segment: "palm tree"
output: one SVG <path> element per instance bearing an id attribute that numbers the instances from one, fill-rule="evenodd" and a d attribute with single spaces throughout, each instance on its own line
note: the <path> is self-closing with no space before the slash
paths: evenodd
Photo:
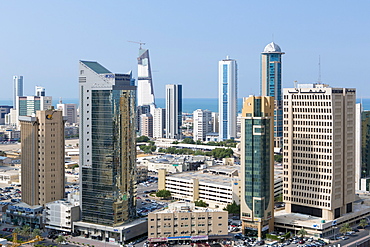
<path id="1" fill-rule="evenodd" d="M 343 224 L 344 225 L 340 228 L 339 232 L 343 234 L 347 233 L 347 232 L 352 230 L 352 229 L 349 224 L 350 223 L 347 223 Z"/>
<path id="2" fill-rule="evenodd" d="M 307 233 L 305 229 L 303 228 L 302 228 L 297 232 L 299 233 L 296 233 L 302 237 L 304 237 Z"/>
<path id="3" fill-rule="evenodd" d="M 30 235 L 31 235 L 32 238 L 35 238 L 37 236 L 41 236 L 42 232 L 40 229 L 37 228 L 33 229 L 33 230 Z"/>
<path id="4" fill-rule="evenodd" d="M 365 219 L 361 219 L 359 225 L 357 226 L 361 226 L 359 227 L 363 228 L 368 225 L 368 221 Z"/>
<path id="5" fill-rule="evenodd" d="M 30 236 L 31 232 L 31 227 L 27 225 L 24 225 L 21 230 L 21 235 L 22 235 L 28 238 Z"/>
<path id="6" fill-rule="evenodd" d="M 66 242 L 64 241 L 66 240 L 64 236 L 60 235 L 59 235 L 56 240 L 55 240 L 58 245 L 59 246 L 62 242 Z"/>

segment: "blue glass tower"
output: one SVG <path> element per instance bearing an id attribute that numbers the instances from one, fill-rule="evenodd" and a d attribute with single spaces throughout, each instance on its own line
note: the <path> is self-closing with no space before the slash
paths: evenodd
<path id="1" fill-rule="evenodd" d="M 274 147 L 282 147 L 283 127 L 283 118 L 282 95 L 282 55 L 286 53 L 281 51 L 280 47 L 273 42 L 266 46 L 261 54 L 261 96 L 270 96 L 275 98 L 274 123 Z"/>

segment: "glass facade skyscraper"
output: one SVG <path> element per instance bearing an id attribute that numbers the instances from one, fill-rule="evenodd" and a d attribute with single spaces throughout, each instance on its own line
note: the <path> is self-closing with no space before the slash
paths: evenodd
<path id="1" fill-rule="evenodd" d="M 283 118 L 282 95 L 282 55 L 286 53 L 281 51 L 280 47 L 273 42 L 266 46 L 264 50 L 261 54 L 261 96 L 271 96 L 275 98 L 274 125 L 274 147 L 282 147 L 283 127 Z"/>
<path id="2" fill-rule="evenodd" d="M 242 111 L 241 126 L 241 178 L 242 182 L 241 203 L 241 208 L 243 227 L 243 233 L 250 233 L 261 238 L 267 233 L 273 230 L 274 196 L 274 163 L 273 140 L 274 97 L 256 97 L 252 96 L 245 99 Z"/>
<path id="3" fill-rule="evenodd" d="M 13 108 L 16 109 L 17 107 L 17 96 L 23 96 L 23 76 L 13 76 L 13 84 L 14 88 L 13 97 Z"/>
<path id="4" fill-rule="evenodd" d="M 131 74 L 120 74 L 112 73 L 97 62 L 80 61 L 79 69 L 80 73 L 79 79 L 80 89 L 80 164 L 82 173 L 81 184 L 82 192 L 81 198 L 82 220 L 86 222 L 109 226 L 118 226 L 133 219 L 136 215 L 135 186 L 136 147 L 135 142 L 135 99 L 136 89 L 131 78 Z"/>
<path id="5" fill-rule="evenodd" d="M 182 136 L 181 130 L 180 128 L 182 124 L 182 85 L 174 84 L 169 84 L 167 85 L 166 86 L 166 116 L 165 120 L 166 132 L 166 138 L 180 139 Z"/>
<path id="6" fill-rule="evenodd" d="M 147 105 L 154 105 L 155 103 L 154 91 L 152 82 L 152 78 L 150 62 L 149 55 L 149 50 L 140 48 L 139 52 L 138 63 L 138 75 L 137 98 L 137 104 L 138 106 Z"/>
<path id="7" fill-rule="evenodd" d="M 219 94 L 218 98 L 219 110 L 219 140 L 222 141 L 228 139 L 232 139 L 236 138 L 237 112 L 237 65 L 236 60 L 227 58 L 226 59 L 219 61 Z"/>

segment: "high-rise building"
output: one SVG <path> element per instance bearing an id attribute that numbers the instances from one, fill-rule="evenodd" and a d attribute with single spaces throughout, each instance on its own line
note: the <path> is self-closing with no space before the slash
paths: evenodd
<path id="1" fill-rule="evenodd" d="M 45 88 L 41 86 L 35 86 L 35 96 L 40 96 L 38 97 L 45 96 L 46 96 L 45 92 Z"/>
<path id="2" fill-rule="evenodd" d="M 135 104 L 136 87 L 133 82 L 131 72 L 127 74 L 113 73 L 98 63 L 90 61 L 79 61 L 80 110 L 80 138 L 81 196 L 82 222 L 110 226 L 118 226 L 136 217 L 135 183 L 136 150 L 135 139 L 135 117 L 136 113 Z"/>
<path id="3" fill-rule="evenodd" d="M 31 116 L 35 114 L 37 110 L 46 110 L 51 109 L 52 105 L 52 97 L 50 96 L 18 96 L 17 106 L 18 116 Z"/>
<path id="4" fill-rule="evenodd" d="M 361 138 L 360 142 L 361 150 L 360 155 L 361 153 L 361 167 L 360 172 L 361 186 L 358 188 L 364 191 L 370 191 L 370 111 L 362 111 L 361 114 Z"/>
<path id="5" fill-rule="evenodd" d="M 4 125 L 6 122 L 6 115 L 9 114 L 9 113 L 12 108 L 12 106 L 4 105 L 0 105 L 0 125 Z"/>
<path id="6" fill-rule="evenodd" d="M 57 104 L 57 109 L 61 110 L 63 115 L 67 117 L 67 123 L 72 124 L 77 123 L 77 105 L 75 104 L 68 104 L 62 103 L 62 99 L 61 101 L 60 99 L 59 104 Z"/>
<path id="7" fill-rule="evenodd" d="M 57 110 L 44 110 L 36 112 L 36 116 L 20 116 L 19 120 L 21 124 L 21 134 L 22 166 L 21 173 L 22 195 L 22 201 L 30 205 L 45 205 L 46 203 L 64 198 L 65 163 L 64 160 L 65 156 L 64 149 L 65 145 L 64 140 L 64 126 L 65 120 L 63 119 L 62 112 Z"/>
<path id="8" fill-rule="evenodd" d="M 137 98 L 137 104 L 138 106 L 155 104 L 154 89 L 153 90 L 152 78 L 150 62 L 149 55 L 149 50 L 147 49 L 142 49 L 140 46 L 138 61 L 138 75 Z"/>
<path id="9" fill-rule="evenodd" d="M 361 163 L 362 157 L 362 149 L 361 151 L 362 144 L 362 140 L 361 142 L 362 137 L 361 132 L 362 134 L 362 114 L 363 110 L 362 107 L 362 103 L 358 103 L 356 104 L 355 115 L 355 190 L 360 190 L 361 188 L 361 180 L 362 176 L 361 172 L 362 168 L 362 161 Z"/>
<path id="10" fill-rule="evenodd" d="M 164 130 L 166 127 L 165 128 L 166 116 L 165 109 L 163 108 L 155 108 L 153 111 L 153 137 L 156 138 L 163 138 L 164 136 Z"/>
<path id="11" fill-rule="evenodd" d="M 206 137 L 206 133 L 207 134 L 212 132 L 212 112 L 208 110 L 207 110 L 198 109 L 193 112 L 193 138 L 196 142 L 197 140 L 204 141 L 205 141 Z"/>
<path id="12" fill-rule="evenodd" d="M 141 120 L 140 122 L 141 124 L 140 131 L 141 129 L 141 136 L 153 137 L 153 116 L 149 113 L 145 113 L 147 114 L 143 114 L 140 116 Z"/>
<path id="13" fill-rule="evenodd" d="M 140 105 L 142 106 L 137 106 L 136 111 L 136 129 L 137 134 L 140 136 L 142 135 L 141 132 L 142 132 L 141 129 L 142 125 L 141 124 L 141 115 L 149 113 L 150 115 L 151 110 L 151 106 L 149 105 Z"/>
<path id="14" fill-rule="evenodd" d="M 181 130 L 180 128 L 182 124 L 182 85 L 174 84 L 167 84 L 166 87 L 166 138 L 175 139 L 180 139 L 182 135 L 181 134 Z"/>
<path id="15" fill-rule="evenodd" d="M 296 88 L 284 88 L 284 130 L 283 181 L 285 209 L 286 213 L 302 213 L 322 218 L 326 220 L 333 220 L 345 214 L 353 211 L 353 202 L 355 198 L 355 113 L 356 91 L 352 88 L 333 88 L 323 84 L 298 84 Z"/>
<path id="16" fill-rule="evenodd" d="M 280 47 L 273 42 L 267 45 L 264 50 L 261 54 L 261 96 L 270 96 L 274 97 L 275 101 L 275 109 L 274 116 L 275 114 L 274 127 L 274 146 L 282 148 L 283 128 L 283 123 L 282 90 L 282 55 L 286 53 L 281 51 Z"/>
<path id="17" fill-rule="evenodd" d="M 13 107 L 15 110 L 17 103 L 17 96 L 23 96 L 23 76 L 13 76 L 13 84 L 14 88 L 13 97 Z"/>
<path id="18" fill-rule="evenodd" d="M 219 61 L 219 94 L 218 98 L 219 110 L 219 137 L 220 141 L 228 139 L 234 139 L 236 136 L 237 107 L 237 65 L 236 60 L 227 58 L 226 59 Z"/>
<path id="19" fill-rule="evenodd" d="M 217 133 L 219 133 L 219 116 L 218 112 L 212 112 L 212 132 Z"/>
<path id="20" fill-rule="evenodd" d="M 245 235 L 250 232 L 257 233 L 258 238 L 262 238 L 267 233 L 273 231 L 274 223 L 274 162 L 273 131 L 274 107 L 274 97 L 259 97 L 251 96 L 244 100 L 241 121 L 241 178 L 242 182 L 241 191 L 241 210 L 242 230 Z"/>

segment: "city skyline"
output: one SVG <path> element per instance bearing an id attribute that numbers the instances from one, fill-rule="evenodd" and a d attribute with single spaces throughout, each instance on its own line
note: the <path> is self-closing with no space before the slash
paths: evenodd
<path id="1" fill-rule="evenodd" d="M 290 88 L 296 80 L 300 83 L 315 82 L 319 77 L 318 59 L 321 55 L 321 81 L 344 88 L 348 83 L 359 90 L 358 98 L 370 98 L 367 88 L 366 66 L 360 57 L 366 56 L 367 51 L 362 48 L 370 38 L 360 27 L 370 23 L 366 13 L 370 3 L 364 1 L 348 4 L 341 0 L 334 5 L 328 2 L 315 1 L 308 3 L 280 3 L 271 8 L 271 3 L 248 3 L 237 1 L 233 3 L 217 3 L 210 5 L 206 2 L 199 3 L 192 1 L 183 4 L 164 1 L 149 2 L 143 5 L 139 3 L 122 3 L 118 1 L 89 4 L 85 1 L 70 3 L 61 3 L 52 4 L 46 1 L 40 1 L 31 4 L 25 1 L 1 3 L 0 18 L 5 24 L 3 31 L 6 35 L 0 42 L 1 50 L 1 61 L 0 82 L 3 87 L 0 98 L 4 100 L 11 99 L 12 89 L 11 83 L 13 75 L 24 75 L 25 95 L 31 95 L 33 85 L 40 85 L 48 89 L 48 94 L 56 98 L 78 98 L 75 76 L 79 72 L 75 69 L 79 59 L 106 61 L 107 66 L 117 71 L 124 73 L 131 69 L 137 80 L 137 45 L 126 41 L 131 40 L 145 42 L 144 49 L 150 49 L 155 95 L 159 98 L 164 98 L 165 84 L 180 83 L 184 86 L 184 98 L 217 98 L 217 71 L 215 67 L 219 59 L 228 55 L 238 60 L 239 67 L 240 97 L 246 97 L 251 94 L 259 95 L 259 75 L 260 53 L 263 49 L 264 45 L 273 41 L 282 46 L 287 54 L 284 58 L 283 81 L 283 88 Z M 124 19 L 101 9 L 115 9 L 124 7 L 132 9 Z M 260 18 L 261 11 L 270 16 L 278 14 L 278 21 L 274 22 Z M 201 82 L 209 90 L 206 96 L 200 91 L 192 90 Z M 11 15 L 16 10 L 22 18 L 13 19 Z M 221 17 L 226 14 L 236 16 L 225 21 Z M 135 18 L 138 9 L 144 18 Z M 52 79 L 45 77 L 45 71 L 53 75 Z M 28 38 L 13 39 L 20 34 Z M 222 36 L 218 35 L 221 29 L 226 31 Z M 111 51 L 113 47 L 117 51 L 113 57 Z M 112 33 L 119 37 L 111 40 Z M 339 19 L 340 13 L 347 17 Z M 104 31 L 96 33 L 97 27 Z M 241 33 L 234 30 L 246 30 Z M 208 14 L 204 15 L 206 9 Z"/>

